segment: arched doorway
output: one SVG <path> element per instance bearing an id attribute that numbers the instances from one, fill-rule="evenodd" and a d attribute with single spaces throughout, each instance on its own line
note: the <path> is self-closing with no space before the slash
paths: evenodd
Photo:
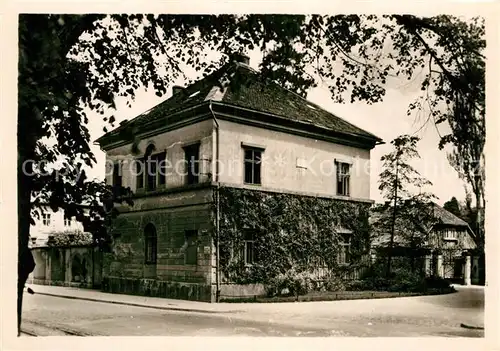
<path id="1" fill-rule="evenodd" d="M 156 278 L 157 251 L 157 232 L 155 226 L 151 223 L 146 225 L 144 230 L 145 254 L 144 277 L 147 278 Z"/>

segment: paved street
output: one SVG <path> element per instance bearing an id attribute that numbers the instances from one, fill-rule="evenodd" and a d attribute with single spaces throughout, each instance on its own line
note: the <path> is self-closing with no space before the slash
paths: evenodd
<path id="1" fill-rule="evenodd" d="M 484 289 L 477 287 L 463 287 L 456 293 L 447 295 L 369 300 L 260 304 L 220 304 L 219 311 L 195 312 L 174 311 L 47 296 L 39 294 L 25 296 L 24 329 L 38 335 L 117 335 L 196 336 L 229 336 L 233 335 L 250 336 L 445 336 L 484 337 L 483 323 L 484 313 Z"/>

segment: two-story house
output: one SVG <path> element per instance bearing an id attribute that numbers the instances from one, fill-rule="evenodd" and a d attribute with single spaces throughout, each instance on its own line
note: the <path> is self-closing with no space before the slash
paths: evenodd
<path id="1" fill-rule="evenodd" d="M 119 215 L 113 224 L 114 252 L 106 256 L 103 286 L 107 291 L 210 301 L 217 301 L 219 296 L 254 294 L 261 290 L 258 275 L 252 276 L 252 267 L 264 274 L 269 270 L 258 262 L 280 254 L 272 246 L 278 235 L 293 235 L 293 230 L 300 227 L 300 223 L 311 222 L 305 226 L 319 228 L 322 232 L 335 225 L 343 235 L 339 240 L 338 261 L 348 265 L 350 244 L 355 245 L 358 233 L 341 220 L 353 215 L 360 228 L 366 229 L 370 199 L 369 151 L 381 142 L 379 138 L 328 112 L 305 98 L 264 79 L 249 65 L 249 58 L 241 55 L 214 73 L 184 88 L 175 87 L 170 98 L 98 139 L 107 161 L 106 176 L 107 183 L 132 188 L 134 206 L 118 205 Z M 293 241 L 282 237 L 283 246 Z"/>
<path id="2" fill-rule="evenodd" d="M 63 209 L 55 212 L 49 206 L 45 206 L 39 217 L 41 218 L 36 218 L 30 228 L 30 243 L 31 247 L 35 247 L 46 246 L 50 236 L 58 233 L 75 231 L 76 232 L 83 232 L 84 230 L 82 224 L 74 219 L 65 218 Z"/>
<path id="3" fill-rule="evenodd" d="M 453 282 L 467 285 L 479 283 L 479 258 L 475 250 L 477 246 L 474 240 L 474 234 L 467 222 L 435 203 L 429 204 L 434 223 L 425 234 L 425 239 L 418 249 L 418 253 L 414 252 L 418 259 L 420 269 L 424 275 L 442 277 Z M 396 222 L 393 249 L 393 255 L 404 257 L 410 255 L 408 239 L 404 228 Z M 372 240 L 373 251 L 384 256 L 384 251 L 388 249 L 390 240 L 390 233 L 383 232 Z M 381 215 L 380 211 L 373 211 L 371 220 L 374 224 Z M 392 216 L 392 212 L 386 215 Z"/>

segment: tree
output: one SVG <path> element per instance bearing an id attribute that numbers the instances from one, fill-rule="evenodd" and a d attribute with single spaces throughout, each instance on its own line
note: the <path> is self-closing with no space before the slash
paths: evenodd
<path id="1" fill-rule="evenodd" d="M 99 242 L 109 241 L 103 225 L 105 213 L 98 198 L 105 195 L 112 198 L 113 194 L 105 184 L 88 180 L 82 167 L 94 165 L 95 159 L 90 149 L 85 107 L 102 114 L 105 121 L 113 128 L 116 119 L 106 111 L 115 108 L 115 99 L 121 97 L 132 101 L 138 88 L 147 87 L 154 89 L 159 96 L 165 95 L 168 86 L 183 74 L 183 67 L 190 66 L 206 75 L 228 62 L 231 53 L 260 48 L 263 54 L 261 69 L 264 79 L 273 80 L 302 95 L 320 82 L 328 86 L 335 101 L 342 102 L 347 98 L 373 103 L 382 101 L 387 84 L 395 77 L 414 78 L 417 68 L 425 69 L 422 100 L 409 109 L 422 108 L 425 101 L 432 110 L 429 118 L 436 123 L 448 121 L 452 127 L 452 135 L 443 137 L 443 144 L 452 143 L 460 154 L 473 163 L 482 152 L 481 136 L 484 132 L 484 58 L 481 52 L 484 47 L 484 23 L 477 19 L 469 22 L 449 16 L 426 18 L 411 16 L 374 16 L 234 15 L 21 15 L 19 19 L 18 156 L 19 268 L 23 267 L 22 252 L 26 251 L 29 235 L 29 219 L 37 214 L 42 202 L 49 203 L 53 209 L 63 208 L 67 216 L 74 216 L 91 228 Z M 484 162 L 478 162 L 480 171 L 473 175 L 478 210 L 483 207 Z M 133 123 L 122 128 L 123 135 L 132 139 L 135 133 Z M 92 207 L 89 215 L 84 214 L 77 205 L 84 202 Z M 207 60 L 209 50 L 221 53 L 215 60 Z M 22 287 L 24 283 L 21 279 L 18 285 L 18 299 L 22 304 Z M 471 135 L 478 136 L 479 143 L 471 144 Z M 49 168 L 42 160 L 51 165 L 60 160 L 60 166 Z"/>
<path id="2" fill-rule="evenodd" d="M 431 204 L 434 195 L 421 191 L 423 187 L 432 185 L 430 181 L 421 176 L 419 172 L 408 163 L 412 160 L 420 157 L 417 149 L 418 137 L 406 135 L 402 135 L 390 142 L 395 149 L 381 158 L 383 165 L 383 170 L 380 175 L 379 188 L 386 200 L 386 204 L 376 209 L 378 213 L 375 225 L 377 233 L 384 235 L 389 232 L 390 238 L 387 253 L 387 277 L 391 275 L 391 264 L 396 233 L 398 237 L 398 243 L 413 249 L 420 248 L 425 243 L 434 222 Z M 418 189 L 418 194 L 413 192 Z"/>
<path id="3" fill-rule="evenodd" d="M 29 273 L 33 270 L 32 257 L 28 249 L 30 224 L 43 208 L 44 204 L 48 204 L 55 211 L 62 207 L 67 218 L 74 217 L 84 224 L 85 228 L 93 233 L 95 242 L 101 244 L 107 242 L 105 223 L 107 214 L 102 205 L 103 198 L 112 198 L 112 190 L 102 182 L 88 181 L 83 165 L 91 166 L 95 159 L 88 144 L 90 136 L 86 125 L 88 121 L 81 102 L 99 100 L 95 96 L 103 93 L 98 82 L 86 79 L 85 66 L 76 61 L 68 59 L 68 53 L 84 31 L 102 16 L 73 16 L 21 15 L 19 19 L 18 108 L 18 162 L 17 166 L 18 186 L 18 334 L 20 330 L 23 289 Z M 84 211 L 80 204 L 88 205 L 88 212 Z"/>
<path id="4" fill-rule="evenodd" d="M 456 216 L 460 218 L 464 217 L 463 216 L 461 208 L 459 203 L 455 196 L 450 199 L 450 200 L 444 203 L 443 208 L 450 212 Z"/>

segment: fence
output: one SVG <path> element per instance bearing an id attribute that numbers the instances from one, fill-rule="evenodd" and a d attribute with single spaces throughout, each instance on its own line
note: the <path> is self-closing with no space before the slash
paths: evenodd
<path id="1" fill-rule="evenodd" d="M 340 264 L 335 267 L 329 267 L 325 265 L 319 264 L 317 266 L 313 266 L 312 273 L 314 280 L 321 281 L 327 279 L 331 277 L 335 277 L 346 282 L 349 281 L 361 280 L 367 272 L 372 266 L 371 257 L 367 256 L 355 262 Z"/>

